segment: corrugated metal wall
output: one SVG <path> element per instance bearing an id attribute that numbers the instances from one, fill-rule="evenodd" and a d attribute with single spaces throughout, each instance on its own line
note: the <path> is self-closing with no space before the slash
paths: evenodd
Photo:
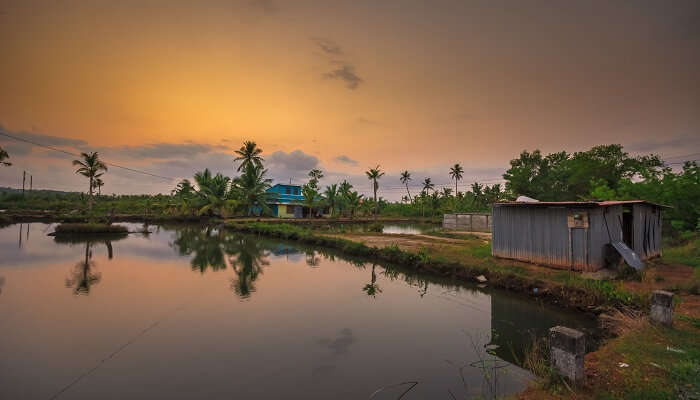
<path id="1" fill-rule="evenodd" d="M 492 252 L 494 256 L 515 259 L 542 264 L 568 267 L 570 263 L 569 256 L 569 234 L 567 224 L 568 210 L 563 207 L 520 207 L 494 205 L 492 213 L 493 217 L 493 229 Z"/>
<path id="2" fill-rule="evenodd" d="M 476 232 L 492 232 L 492 219 L 490 214 L 480 213 L 459 213 L 457 214 L 444 214 L 443 223 L 443 228 L 453 230 Z"/>
<path id="3" fill-rule="evenodd" d="M 622 214 L 622 206 L 594 208 L 545 207 L 539 206 L 512 206 L 494 205 L 493 210 L 493 231 L 492 252 L 493 256 L 515 259 L 562 268 L 587 271 L 595 271 L 605 266 L 605 245 L 612 240 L 622 240 L 622 231 L 618 216 Z M 570 213 L 582 213 L 588 213 L 588 227 L 569 228 L 567 219 Z M 605 223 L 606 219 L 608 224 L 607 230 Z"/>
<path id="4" fill-rule="evenodd" d="M 634 204 L 632 209 L 633 215 L 633 225 L 634 229 L 633 238 L 633 250 L 643 259 L 661 255 L 662 251 L 661 235 L 662 225 L 661 211 L 658 207 L 647 204 Z"/>

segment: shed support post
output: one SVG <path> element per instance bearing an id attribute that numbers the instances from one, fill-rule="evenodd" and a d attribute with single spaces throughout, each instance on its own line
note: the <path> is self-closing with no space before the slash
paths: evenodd
<path id="1" fill-rule="evenodd" d="M 554 368 L 558 373 L 567 378 L 575 385 L 581 385 L 584 380 L 585 335 L 581 332 L 573 329 L 561 326 L 557 326 L 549 329 L 549 336 L 552 364 Z"/>
<path id="2" fill-rule="evenodd" d="M 656 290 L 652 293 L 651 304 L 650 317 L 652 321 L 661 324 L 671 326 L 673 319 L 673 293 L 661 290 Z"/>

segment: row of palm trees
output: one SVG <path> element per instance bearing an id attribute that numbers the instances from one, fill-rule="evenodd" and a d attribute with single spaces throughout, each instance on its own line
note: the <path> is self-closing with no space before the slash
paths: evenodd
<path id="1" fill-rule="evenodd" d="M 171 209 L 182 214 L 192 213 L 221 216 L 241 211 L 248 215 L 271 214 L 270 203 L 275 200 L 275 194 L 267 192 L 271 185 L 272 180 L 267 177 L 268 170 L 264 168 L 263 150 L 253 141 L 245 141 L 236 152 L 234 161 L 239 163 L 236 171 L 241 174 L 233 179 L 218 173 L 214 176 L 209 169 L 194 174 L 194 184 L 188 179 L 181 180 L 172 192 L 178 201 Z M 354 216 L 358 210 L 378 216 L 383 199 L 378 198 L 379 181 L 385 174 L 378 165 L 365 172 L 366 178 L 372 182 L 373 199 L 366 199 L 356 191 L 352 190 L 353 186 L 345 180 L 338 184 L 329 185 L 322 191 L 319 186 L 319 180 L 324 177 L 322 170 L 312 169 L 308 174 L 309 180 L 302 188 L 306 207 L 310 210 L 309 216 L 316 215 L 315 211 L 327 206 L 332 215 Z M 96 152 L 81 154 L 81 158 L 73 161 L 77 173 L 88 178 L 89 206 L 92 210 L 93 196 L 96 188 L 99 195 L 104 184 L 102 177 L 109 169 Z M 412 178 L 411 173 L 406 170 L 400 173 L 400 181 L 406 187 L 408 204 L 419 203 L 423 212 L 431 191 L 433 205 L 441 198 L 448 199 L 452 196 L 451 189 L 445 188 L 438 194 L 430 177 L 424 179 L 420 196 L 412 196 L 408 185 Z M 487 187 L 474 183 L 472 187 L 472 203 L 484 203 L 492 197 L 499 198 L 500 186 Z M 458 191 L 458 182 L 463 179 L 464 168 L 457 162 L 450 168 L 449 175 L 455 183 L 455 190 L 452 203 L 453 208 L 456 212 L 458 202 L 466 196 Z M 5 151 L 0 148 L 0 162 L 9 157 Z"/>

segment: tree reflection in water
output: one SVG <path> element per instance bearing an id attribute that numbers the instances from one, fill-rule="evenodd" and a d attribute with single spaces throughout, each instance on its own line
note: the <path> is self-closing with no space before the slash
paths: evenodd
<path id="1" fill-rule="evenodd" d="M 231 288 L 240 298 L 248 298 L 255 291 L 254 282 L 263 271 L 263 267 L 270 263 L 265 259 L 267 255 L 265 242 L 256 238 L 224 232 L 214 228 L 188 227 L 177 231 L 175 240 L 170 244 L 177 249 L 180 255 L 192 256 L 191 263 L 193 270 L 203 273 L 209 269 L 213 271 L 226 270 L 230 266 L 237 276 L 231 280 Z"/>
<path id="2" fill-rule="evenodd" d="M 247 237 L 239 237 L 236 241 L 236 245 L 228 248 L 229 261 L 237 277 L 231 280 L 231 287 L 237 295 L 243 298 L 248 298 L 251 293 L 255 291 L 254 282 L 263 271 L 263 267 L 269 265 L 269 262 L 264 258 L 266 255 L 260 241 Z"/>
<path id="3" fill-rule="evenodd" d="M 193 270 L 203 273 L 209 268 L 215 271 L 226 269 L 226 263 L 224 255 L 224 244 L 223 233 L 217 229 L 210 227 L 203 228 L 199 227 L 187 227 L 176 231 L 176 237 L 174 241 L 171 245 L 176 248 L 181 256 L 192 256 L 191 265 Z"/>
<path id="4" fill-rule="evenodd" d="M 101 278 L 101 274 L 96 271 L 96 263 L 92 259 L 92 249 L 96 243 L 101 243 L 105 245 L 107 251 L 108 259 L 113 259 L 114 255 L 112 242 L 126 238 L 127 234 L 111 234 L 109 235 L 103 235 L 101 240 L 95 240 L 91 237 L 86 237 L 82 235 L 60 236 L 53 237 L 56 243 L 69 245 L 84 244 L 85 248 L 83 259 L 76 264 L 71 272 L 69 277 L 65 280 L 66 287 L 73 288 L 74 294 L 79 295 L 88 295 L 92 286 L 100 282 Z"/>
<path id="5" fill-rule="evenodd" d="M 376 271 L 375 273 L 376 264 L 372 263 L 371 275 L 371 279 L 370 283 L 369 283 L 363 287 L 363 291 L 369 296 L 376 297 L 376 294 L 381 293 L 382 291 L 378 284 L 376 284 Z"/>

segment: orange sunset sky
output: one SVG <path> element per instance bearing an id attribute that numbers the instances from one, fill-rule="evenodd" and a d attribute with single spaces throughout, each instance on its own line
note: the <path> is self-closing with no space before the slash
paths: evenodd
<path id="1" fill-rule="evenodd" d="M 1 0 L 0 5 L 0 132 L 76 152 L 96 149 L 108 161 L 170 177 L 170 181 L 113 169 L 106 175 L 104 193 L 168 193 L 178 180 L 206 167 L 233 175 L 232 150 L 247 138 L 261 145 L 274 181 L 302 182 L 307 170 L 318 166 L 328 174 L 322 184 L 348 177 L 365 194 L 371 187 L 361 172 L 379 163 L 388 172 L 381 182 L 389 199 L 401 195 L 398 171 L 412 170 L 416 186 L 427 175 L 439 183 L 449 183 L 447 166 L 458 162 L 466 167 L 464 186 L 475 180 L 496 184 L 507 165 L 521 150 L 575 151 L 606 143 L 621 143 L 632 154 L 655 152 L 672 161 L 700 158 L 700 97 L 700 3 L 696 1 L 332 1 L 252 0 L 230 1 L 69 1 Z M 73 173 L 69 156 L 0 137 L 0 145 L 11 154 L 12 168 L 0 168 L 0 186 L 20 186 L 23 169 L 34 175 L 34 187 L 85 191 L 85 182 Z"/>

